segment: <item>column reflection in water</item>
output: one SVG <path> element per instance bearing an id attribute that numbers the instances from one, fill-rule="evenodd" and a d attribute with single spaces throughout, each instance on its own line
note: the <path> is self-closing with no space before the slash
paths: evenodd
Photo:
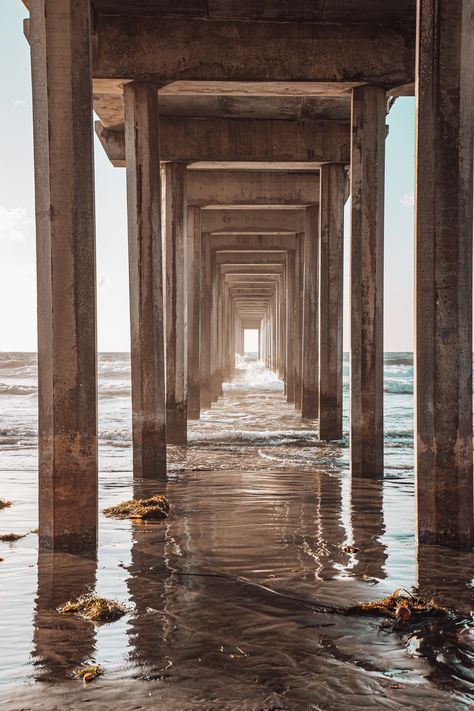
<path id="1" fill-rule="evenodd" d="M 351 518 L 353 537 L 353 546 L 359 550 L 355 553 L 356 562 L 352 569 L 352 574 L 357 577 L 368 577 L 381 580 L 386 578 L 385 563 L 387 558 L 386 546 L 381 540 L 385 532 L 385 527 L 383 507 L 383 479 L 368 479 L 351 476 Z"/>
<path id="2" fill-rule="evenodd" d="M 166 649 L 170 647 L 167 641 L 173 626 L 169 621 L 166 610 L 166 598 L 170 580 L 165 555 L 165 544 L 167 532 L 167 521 L 161 522 L 133 522 L 132 527 L 132 538 L 131 561 L 127 583 L 130 604 L 135 608 L 127 627 L 130 649 L 129 658 L 137 668 L 141 677 L 150 679 L 165 677 L 172 661 L 166 656 Z M 136 482 L 134 486 L 134 498 L 145 498 L 158 494 L 167 495 L 166 484 L 160 483 L 159 488 L 153 483 Z"/>
<path id="3" fill-rule="evenodd" d="M 40 550 L 38 554 L 38 584 L 35 605 L 33 647 L 32 655 L 34 664 L 37 668 L 35 676 L 40 681 L 59 681 L 72 675 L 73 671 L 82 664 L 93 660 L 96 640 L 94 624 L 75 615 L 60 614 L 57 609 L 68 601 L 94 590 L 96 583 L 97 561 L 94 555 L 87 557 L 58 552 Z"/>

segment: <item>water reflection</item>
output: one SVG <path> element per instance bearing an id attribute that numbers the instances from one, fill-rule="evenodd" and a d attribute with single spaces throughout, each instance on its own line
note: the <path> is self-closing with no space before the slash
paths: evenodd
<path id="1" fill-rule="evenodd" d="M 383 504 L 383 479 L 363 479 L 352 476 L 351 481 L 351 519 L 353 538 L 353 546 L 359 550 L 355 553 L 355 563 L 352 569 L 352 574 L 363 579 L 369 578 L 382 580 L 386 578 L 385 564 L 387 557 L 386 546 L 382 541 L 385 531 Z"/>
<path id="2" fill-rule="evenodd" d="M 35 676 L 38 681 L 56 681 L 71 676 L 74 670 L 83 663 L 93 659 L 95 650 L 95 629 L 92 623 L 74 615 L 61 615 L 56 609 L 66 602 L 95 589 L 97 568 L 97 561 L 95 557 L 80 556 L 46 551 L 38 551 L 38 578 L 37 595 L 35 603 L 33 648 L 32 655 L 36 669 Z"/>

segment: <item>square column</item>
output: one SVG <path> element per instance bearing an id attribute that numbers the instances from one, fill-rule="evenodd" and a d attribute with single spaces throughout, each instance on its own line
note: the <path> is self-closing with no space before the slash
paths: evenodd
<path id="1" fill-rule="evenodd" d="M 36 213 L 38 321 L 39 487 L 39 544 L 41 549 L 58 549 L 72 552 L 95 548 L 97 540 L 97 418 L 96 299 L 92 98 L 89 3 L 73 1 L 37 0 L 30 6 L 31 15 L 30 34 L 32 70 Z"/>
<path id="2" fill-rule="evenodd" d="M 296 334 L 294 313 L 295 287 L 295 256 L 294 252 L 288 252 L 286 259 L 286 394 L 287 402 L 294 403 L 295 397 L 295 340 Z"/>
<path id="3" fill-rule="evenodd" d="M 211 319 L 212 297 L 211 262 L 210 239 L 209 235 L 205 233 L 201 239 L 201 292 L 200 315 L 200 405 L 202 409 L 207 409 L 211 407 Z"/>
<path id="4" fill-rule="evenodd" d="M 314 419 L 318 416 L 318 403 L 319 343 L 318 339 L 319 327 L 319 238 L 318 207 L 312 206 L 306 208 L 306 228 L 304 236 L 303 297 L 303 330 L 302 353 L 302 417 Z"/>
<path id="5" fill-rule="evenodd" d="M 161 195 L 159 157 L 159 125 L 157 87 L 147 83 L 129 83 L 124 86 L 125 114 L 125 139 L 127 178 L 131 352 L 133 437 L 133 462 L 135 478 L 160 478 L 166 475 L 166 434 L 164 338 L 161 226 Z"/>
<path id="6" fill-rule="evenodd" d="M 384 173 L 386 96 L 383 88 L 372 86 L 361 86 L 352 90 L 351 203 L 350 307 L 351 311 L 350 382 L 351 391 L 350 406 L 350 458 L 352 475 L 364 477 L 378 477 L 383 475 L 383 268 L 384 208 Z"/>
<path id="7" fill-rule="evenodd" d="M 200 350 L 199 346 L 200 328 L 201 273 L 201 209 L 196 207 L 188 207 L 187 229 L 188 247 L 188 370 L 188 386 L 187 415 L 188 419 L 199 419 L 200 415 Z"/>
<path id="8" fill-rule="evenodd" d="M 164 163 L 162 169 L 162 220 L 165 261 L 166 350 L 166 400 L 167 422 L 167 442 L 175 444 L 185 444 L 187 440 L 187 230 L 186 165 L 182 163 Z"/>
<path id="9" fill-rule="evenodd" d="M 472 72 L 474 57 L 474 3 L 470 0 L 423 0 L 418 2 L 416 186 L 416 285 L 415 290 L 416 332 L 415 365 L 416 423 L 416 477 L 418 538 L 421 543 L 438 544 L 469 549 L 473 543 L 472 365 L 472 254 L 474 86 Z"/>
<path id="10" fill-rule="evenodd" d="M 337 440 L 342 438 L 343 359 L 343 260 L 344 234 L 344 195 L 345 173 L 343 164 L 322 164 L 320 171 L 320 309 L 319 338 L 319 437 L 323 440 Z"/>

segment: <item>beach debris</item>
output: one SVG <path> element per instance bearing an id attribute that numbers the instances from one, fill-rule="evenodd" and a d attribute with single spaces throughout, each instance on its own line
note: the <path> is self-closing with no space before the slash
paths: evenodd
<path id="1" fill-rule="evenodd" d="M 0 557 L 0 562 L 3 562 L 4 560 L 4 559 Z"/>
<path id="2" fill-rule="evenodd" d="M 6 534 L 0 534 L 0 542 L 14 542 L 23 538 L 27 536 L 28 534 L 29 533 L 24 534 L 10 533 Z"/>
<path id="3" fill-rule="evenodd" d="M 156 520 L 167 518 L 170 511 L 170 505 L 165 496 L 158 495 L 144 499 L 134 499 L 123 502 L 120 504 L 104 509 L 105 516 L 123 519 Z"/>
<path id="4" fill-rule="evenodd" d="M 360 552 L 360 549 L 358 547 L 351 545 L 347 545 L 342 548 L 343 552 L 348 553 L 356 553 Z"/>
<path id="5" fill-rule="evenodd" d="M 98 665 L 87 665 L 82 667 L 74 672 L 74 677 L 82 679 L 86 684 L 99 676 L 103 674 L 103 670 L 101 666 L 97 664 Z"/>
<path id="6" fill-rule="evenodd" d="M 0 510 L 5 509 L 3 508 L 8 508 L 12 506 L 12 501 L 7 500 L 0 498 Z"/>
<path id="7" fill-rule="evenodd" d="M 115 600 L 110 600 L 91 593 L 80 596 L 77 600 L 68 601 L 62 606 L 58 608 L 58 612 L 65 614 L 78 614 L 86 619 L 96 622 L 103 623 L 116 621 L 128 612 L 128 608 L 123 604 Z"/>
<path id="8" fill-rule="evenodd" d="M 399 588 L 395 590 L 392 594 L 379 601 L 373 602 L 363 602 L 345 609 L 345 614 L 364 614 L 390 618 L 394 621 L 393 629 L 397 629 L 425 618 L 438 617 L 444 617 L 449 615 L 449 611 L 436 602 L 434 599 L 428 599 Z"/>

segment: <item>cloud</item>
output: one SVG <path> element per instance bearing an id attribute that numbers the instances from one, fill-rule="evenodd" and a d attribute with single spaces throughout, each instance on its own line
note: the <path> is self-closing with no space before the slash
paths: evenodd
<path id="1" fill-rule="evenodd" d="M 111 287 L 111 282 L 110 278 L 106 273 L 102 272 L 101 271 L 98 275 L 97 280 L 97 284 L 99 289 L 104 290 L 109 290 Z"/>
<path id="2" fill-rule="evenodd" d="M 413 207 L 414 205 L 414 193 L 412 190 L 412 192 L 404 194 L 402 198 L 400 200 L 400 204 L 401 204 L 405 207 Z"/>
<path id="3" fill-rule="evenodd" d="M 13 106 L 16 108 L 24 108 L 26 105 L 25 101 L 24 101 L 21 99 L 16 99 L 15 101 L 14 99 Z"/>
<path id="4" fill-rule="evenodd" d="M 31 220 L 28 218 L 27 211 L 21 207 L 9 209 L 0 205 L 0 240 L 6 239 L 11 242 L 23 242 L 25 239 L 24 228 L 31 224 Z"/>

